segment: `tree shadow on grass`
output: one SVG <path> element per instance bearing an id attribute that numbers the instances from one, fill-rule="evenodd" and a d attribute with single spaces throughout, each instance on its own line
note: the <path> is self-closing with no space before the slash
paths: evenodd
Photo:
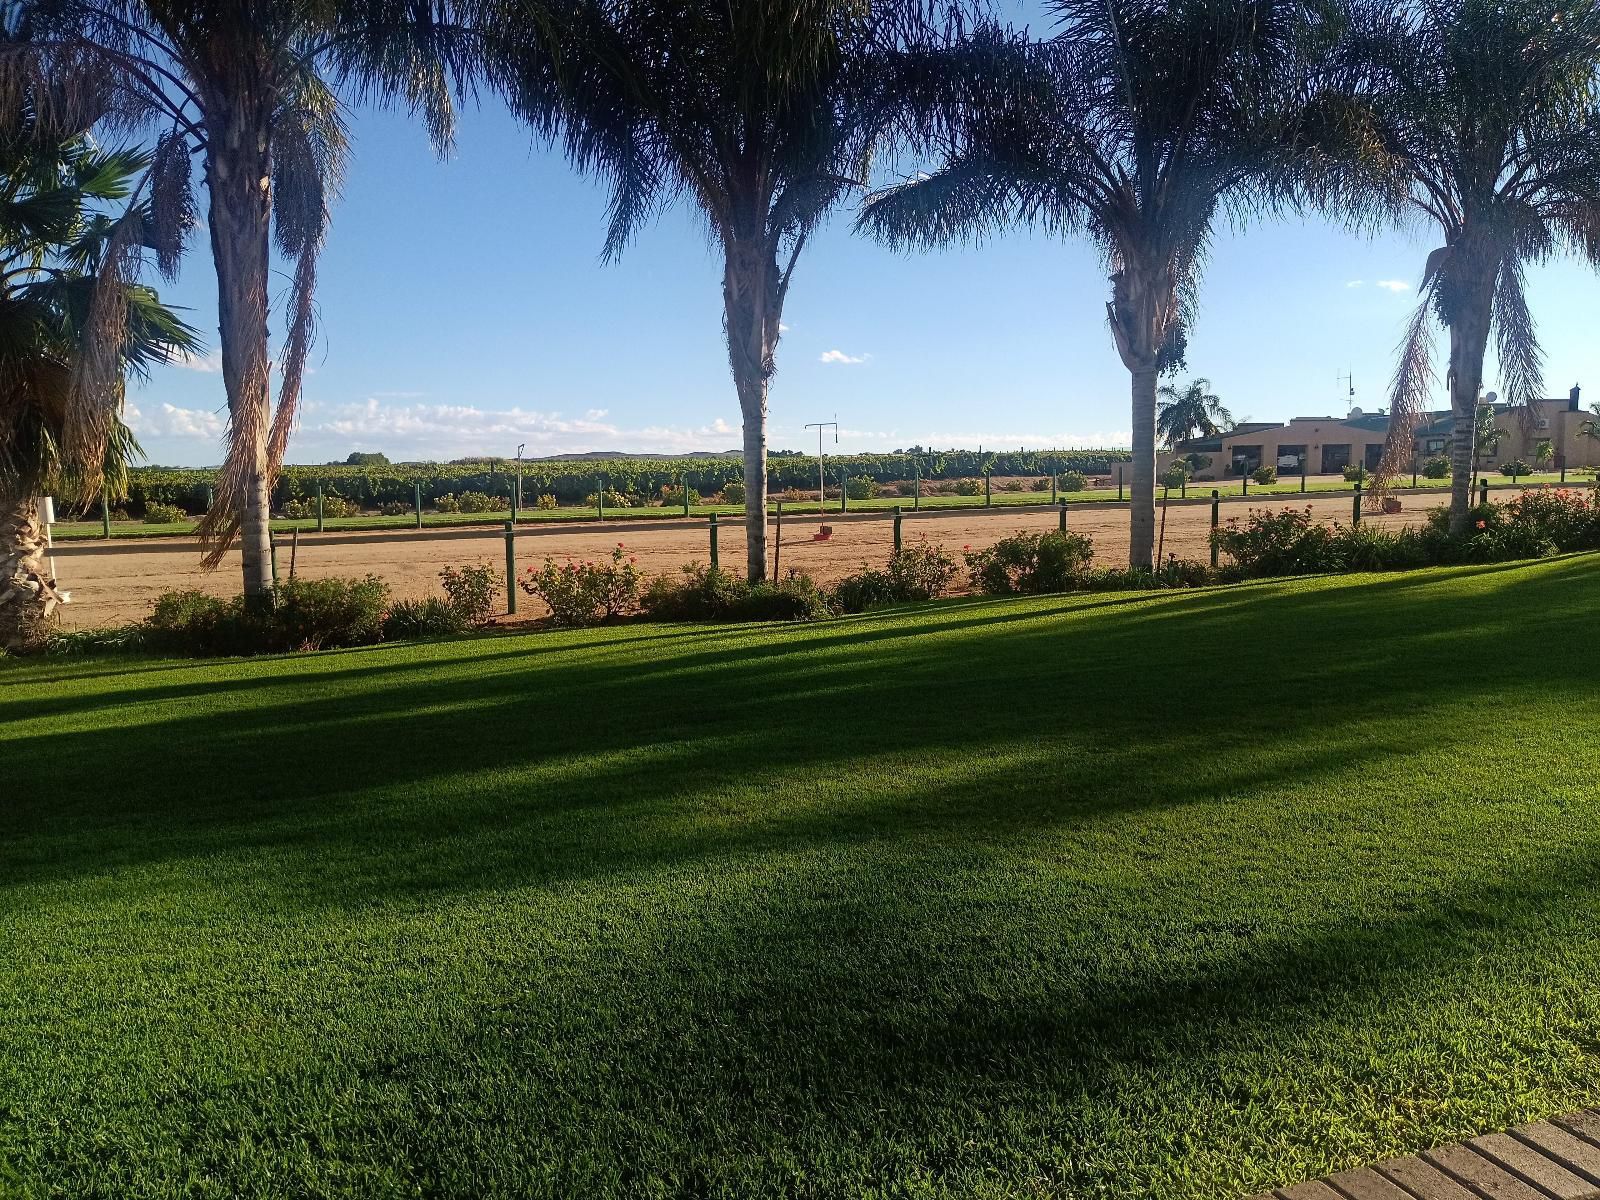
<path id="1" fill-rule="evenodd" d="M 1176 805 L 1306 780 L 1359 763 L 1396 709 L 1421 722 L 1432 712 L 1466 712 L 1467 696 L 1434 685 L 1436 662 L 1486 660 L 1510 620 L 1528 637 L 1561 645 L 1588 608 L 1588 592 L 1565 587 L 1574 568 L 1563 564 L 1513 577 L 1490 595 L 1450 592 L 1452 622 L 1439 629 L 1439 595 L 1408 580 L 1381 596 L 1386 627 L 1372 629 L 1372 593 L 1363 587 L 1184 595 L 1090 609 L 1040 601 L 950 616 L 891 614 L 839 632 L 824 626 L 761 637 L 718 630 L 661 645 L 647 636 L 604 656 L 516 648 L 459 656 L 300 671 L 286 661 L 267 680 L 229 679 L 228 686 L 268 684 L 252 707 L 212 707 L 218 696 L 169 716 L 166 689 L 151 689 L 114 724 L 10 738 L 17 761 L 49 762 L 52 787 L 11 803 L 0 861 L 10 883 L 39 882 L 256 847 L 298 848 L 316 885 L 298 879 L 292 854 L 277 876 L 285 895 L 361 904 L 408 893 L 644 869 L 652 862 L 729 852 L 746 833 L 717 832 L 718 797 L 733 796 L 727 819 L 768 831 L 757 842 L 859 837 L 937 814 L 954 828 L 1001 828 L 1023 810 L 1029 828 L 1131 805 Z M 1545 677 L 1513 690 L 1532 699 L 1585 693 L 1593 667 L 1577 654 L 1553 659 Z M 1199 705 L 1167 676 L 1138 679 L 1134 663 L 1205 674 L 1226 657 L 1234 663 Z M 832 781 L 825 806 L 789 811 L 808 781 Z M 1437 753 L 1472 728 L 1465 722 L 1428 734 Z M 766 792 L 778 802 L 752 822 L 751 799 Z M 1030 797 L 1007 818 L 1012 796 Z"/>

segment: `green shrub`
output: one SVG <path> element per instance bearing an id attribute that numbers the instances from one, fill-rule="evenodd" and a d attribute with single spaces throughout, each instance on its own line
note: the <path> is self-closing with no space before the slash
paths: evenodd
<path id="1" fill-rule="evenodd" d="M 738 481 L 729 481 L 723 485 L 721 492 L 721 502 L 730 505 L 739 505 L 744 503 L 746 495 L 745 483 Z"/>
<path id="2" fill-rule="evenodd" d="M 1316 573 L 1340 569 L 1331 530 L 1315 521 L 1309 506 L 1305 509 L 1251 510 L 1245 519 L 1232 518 L 1211 533 L 1212 544 L 1231 556 L 1243 574 L 1264 576 Z"/>
<path id="3" fill-rule="evenodd" d="M 1093 562 L 1093 543 L 1088 536 L 1074 533 L 1051 532 L 1043 534 L 1020 533 L 1001 540 L 984 550 L 966 552 L 965 556 L 973 585 L 984 593 L 992 595 L 1048 593 L 1072 590 L 1080 573 Z"/>
<path id="4" fill-rule="evenodd" d="M 1066 492 L 1081 492 L 1088 489 L 1088 478 L 1084 473 L 1074 470 L 1063 473 L 1059 478 L 1059 489 Z"/>
<path id="5" fill-rule="evenodd" d="M 462 511 L 459 499 L 452 493 L 446 493 L 435 500 L 434 505 L 437 512 L 443 514 L 454 514 Z"/>
<path id="6" fill-rule="evenodd" d="M 552 494 L 545 493 L 539 495 L 535 501 L 535 507 L 537 510 L 548 511 L 556 509 L 558 506 L 557 498 Z"/>
<path id="7" fill-rule="evenodd" d="M 1515 459 L 1502 464 L 1499 469 L 1501 474 L 1510 477 L 1524 477 L 1533 473 L 1533 469 L 1524 460 Z"/>
<path id="8" fill-rule="evenodd" d="M 243 595 L 222 599 L 194 590 L 168 592 L 157 598 L 144 627 L 145 640 L 154 649 L 184 655 L 245 655 L 372 644 L 380 640 L 389 587 L 379 578 L 370 575 L 360 579 L 293 580 L 278 585 L 266 606 L 248 605 Z"/>
<path id="9" fill-rule="evenodd" d="M 1041 477 L 1032 481 L 1029 486 L 1031 491 L 1038 492 L 1045 492 L 1050 490 L 1052 480 L 1048 477 Z"/>
<path id="10" fill-rule="evenodd" d="M 292 579 L 274 588 L 274 604 L 267 616 L 275 643 L 270 649 L 307 650 L 374 644 L 382 639 L 382 621 L 389 595 L 388 585 L 380 578 L 371 574 L 361 578 Z"/>
<path id="11" fill-rule="evenodd" d="M 459 635 L 467 630 L 469 624 L 449 602 L 436 597 L 423 600 L 402 600 L 392 605 L 382 619 L 382 636 L 385 641 L 394 641 Z"/>
<path id="12" fill-rule="evenodd" d="M 607 488 L 604 493 L 604 507 L 615 509 L 620 508 L 634 507 L 633 498 L 623 493 Z M 584 507 L 598 508 L 601 499 L 600 492 L 591 492 L 584 499 Z"/>
<path id="13" fill-rule="evenodd" d="M 152 610 L 144 625 L 146 644 L 157 651 L 197 656 L 246 654 L 260 652 L 258 631 L 253 630 L 254 621 L 247 619 L 242 596 L 224 600 L 195 589 L 164 592 L 152 604 Z"/>
<path id="14" fill-rule="evenodd" d="M 632 557 L 627 555 L 623 543 L 618 543 L 607 560 L 576 563 L 570 560 L 558 565 L 548 557 L 540 567 L 529 567 L 518 585 L 530 595 L 540 599 L 550 608 L 553 620 L 558 624 L 570 626 L 594 625 L 632 611 L 638 603 L 642 580 Z"/>
<path id="15" fill-rule="evenodd" d="M 831 593 L 833 607 L 844 613 L 859 613 L 900 601 L 893 580 L 886 571 L 870 567 L 864 562 L 860 571 L 844 577 L 835 584 Z"/>
<path id="16" fill-rule="evenodd" d="M 465 491 L 458 497 L 458 508 L 451 510 L 440 509 L 442 511 L 456 511 L 468 514 L 478 514 L 510 510 L 508 500 L 479 491 Z"/>
<path id="17" fill-rule="evenodd" d="M 946 594 L 955 580 L 958 570 L 958 563 L 942 546 L 921 538 L 891 555 L 887 570 L 897 599 L 907 601 L 921 601 L 938 598 Z"/>
<path id="18" fill-rule="evenodd" d="M 1260 485 L 1271 485 L 1278 481 L 1277 466 L 1268 464 L 1259 467 L 1253 471 L 1251 477 L 1254 482 Z"/>
<path id="19" fill-rule="evenodd" d="M 791 569 L 783 580 L 775 583 L 764 583 L 751 586 L 745 599 L 738 608 L 735 619 L 746 621 L 791 621 L 821 619 L 832 614 L 827 596 L 809 575 Z"/>
<path id="20" fill-rule="evenodd" d="M 652 580 L 639 603 L 647 618 L 660 621 L 742 621 L 815 619 L 830 614 L 828 599 L 809 576 L 792 570 L 782 582 L 752 586 L 745 580 L 695 561 L 683 567 L 679 578 L 661 576 Z"/>
<path id="21" fill-rule="evenodd" d="M 903 497 L 915 497 L 919 495 L 919 480 L 900 480 L 893 485 L 897 494 Z"/>
<path id="22" fill-rule="evenodd" d="M 1342 472 L 1345 482 L 1364 482 L 1369 473 L 1362 464 L 1346 465 Z"/>
<path id="23" fill-rule="evenodd" d="M 501 591 L 498 572 L 490 563 L 477 563 L 458 567 L 448 566 L 442 569 L 439 576 L 449 606 L 467 625 L 480 626 L 488 623 L 494 614 L 496 601 Z"/>
<path id="24" fill-rule="evenodd" d="M 386 516 L 401 516 L 409 514 L 414 510 L 412 505 L 400 500 L 389 500 L 381 503 L 379 507 L 380 514 Z"/>
<path id="25" fill-rule="evenodd" d="M 183 509 L 176 505 L 156 502 L 147 504 L 143 520 L 146 525 L 181 523 L 189 519 L 189 514 Z"/>
<path id="26" fill-rule="evenodd" d="M 1435 455 L 1426 459 L 1422 466 L 1421 473 L 1425 478 L 1434 479 L 1445 479 L 1450 477 L 1452 473 L 1452 465 L 1450 459 L 1444 455 Z"/>
<path id="27" fill-rule="evenodd" d="M 877 482 L 868 476 L 857 476 L 847 479 L 845 485 L 848 498 L 854 500 L 867 500 L 877 498 L 879 489 Z"/>
<path id="28" fill-rule="evenodd" d="M 663 621 L 705 621 L 729 619 L 749 592 L 746 582 L 718 568 L 710 568 L 699 562 L 693 562 L 681 568 L 682 579 L 659 575 L 652 580 L 641 598 L 641 608 L 649 619 Z"/>
<path id="29" fill-rule="evenodd" d="M 976 496 L 984 494 L 984 484 L 982 479 L 966 478 L 954 482 L 953 493 L 962 496 Z"/>
<path id="30" fill-rule="evenodd" d="M 1190 475 L 1182 465 L 1175 464 L 1160 476 L 1157 482 L 1168 491 L 1176 491 L 1184 488 Z"/>

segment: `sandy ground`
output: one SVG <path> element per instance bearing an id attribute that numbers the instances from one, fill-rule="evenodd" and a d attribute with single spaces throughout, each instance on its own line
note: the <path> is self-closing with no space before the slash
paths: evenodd
<path id="1" fill-rule="evenodd" d="M 214 572 L 202 572 L 195 543 L 187 538 L 110 542 L 72 543 L 55 548 L 57 574 L 73 597 L 63 616 L 69 627 L 91 627 L 141 619 L 156 595 L 171 589 L 198 588 L 221 595 L 238 591 L 240 562 L 236 551 Z M 443 565 L 488 562 L 504 570 L 504 533 L 490 528 L 466 530 L 302 535 L 294 555 L 296 572 L 308 577 L 377 574 L 390 584 L 397 598 L 418 598 L 438 593 L 438 572 Z M 648 574 L 673 573 L 687 561 L 709 559 L 707 522 L 662 521 L 644 524 L 576 524 L 553 529 L 522 529 L 516 539 L 519 572 L 545 558 L 597 558 L 621 543 Z M 779 570 L 799 569 L 828 584 L 868 563 L 881 564 L 892 550 L 892 516 L 876 513 L 829 520 L 834 532 L 829 542 L 812 541 L 821 522 L 815 517 L 785 521 Z M 1046 531 L 1057 526 L 1055 509 L 906 512 L 905 540 L 925 537 L 958 555 L 964 547 L 982 547 L 1019 530 Z M 1124 561 L 1128 546 L 1127 508 L 1115 505 L 1071 507 L 1069 528 L 1093 536 L 1099 561 L 1111 566 Z M 1209 503 L 1172 504 L 1167 513 L 1165 552 L 1196 560 L 1208 557 Z M 1252 508 L 1308 507 L 1324 521 L 1350 521 L 1351 497 L 1224 501 L 1221 518 L 1241 517 Z M 742 572 L 745 551 L 742 525 L 724 520 L 719 534 L 721 563 Z M 1406 512 L 1363 520 L 1390 527 L 1419 522 L 1433 497 L 1405 496 Z M 281 576 L 289 572 L 291 549 L 285 538 L 277 551 Z M 522 595 L 519 615 L 540 615 L 538 603 Z"/>

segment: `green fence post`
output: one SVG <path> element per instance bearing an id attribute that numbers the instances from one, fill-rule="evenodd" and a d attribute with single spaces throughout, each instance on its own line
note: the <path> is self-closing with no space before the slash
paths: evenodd
<path id="1" fill-rule="evenodd" d="M 1307 470 L 1308 456 L 1303 453 L 1300 457 L 1300 490 L 1303 495 L 1307 490 Z"/>
<path id="2" fill-rule="evenodd" d="M 902 506 L 896 505 L 894 509 L 893 526 L 893 535 L 894 553 L 899 554 L 902 548 Z"/>
<path id="3" fill-rule="evenodd" d="M 1353 525 L 1359 525 L 1361 517 L 1361 507 L 1362 483 L 1359 479 L 1354 483 L 1354 488 L 1352 510 L 1352 519 Z"/>
<path id="4" fill-rule="evenodd" d="M 844 470 L 841 468 L 840 477 L 840 507 L 839 511 L 843 513 L 847 512 L 847 502 L 848 498 L 847 491 L 847 477 Z"/>
<path id="5" fill-rule="evenodd" d="M 714 512 L 709 515 L 709 541 L 710 565 L 713 570 L 718 569 L 719 561 L 718 514 Z"/>
<path id="6" fill-rule="evenodd" d="M 414 495 L 415 527 L 421 529 L 423 525 L 422 491 L 420 481 L 414 482 Z"/>
<path id="7" fill-rule="evenodd" d="M 319 533 L 324 531 L 324 489 L 322 481 L 318 480 L 316 487 L 317 515 L 317 529 Z"/>
<path id="8" fill-rule="evenodd" d="M 1212 534 L 1211 539 L 1211 564 L 1214 569 L 1219 565 L 1219 549 L 1215 535 L 1219 527 L 1220 507 L 1220 492 L 1217 488 L 1211 491 L 1211 514 L 1210 523 Z"/>
<path id="9" fill-rule="evenodd" d="M 513 488 L 510 495 L 510 511 L 511 521 L 513 524 L 517 521 L 519 513 L 520 486 Z"/>
<path id="10" fill-rule="evenodd" d="M 506 562 L 507 615 L 515 615 L 517 611 L 517 588 L 515 547 L 514 543 L 515 527 L 513 522 L 507 521 L 504 526 Z"/>
<path id="11" fill-rule="evenodd" d="M 690 516 L 690 506 L 689 491 L 686 476 L 680 482 L 682 494 L 683 508 L 683 514 L 686 518 Z"/>
<path id="12" fill-rule="evenodd" d="M 278 572 L 277 549 L 276 542 L 269 529 L 269 550 L 272 581 L 275 588 L 278 583 Z"/>
<path id="13" fill-rule="evenodd" d="M 1058 517 L 1059 527 L 1059 531 L 1063 533 L 1067 532 L 1067 501 L 1061 499 L 1058 503 L 1059 512 Z"/>
<path id="14" fill-rule="evenodd" d="M 984 471 L 984 486 L 985 508 L 992 507 L 991 481 L 989 469 Z"/>
<path id="15" fill-rule="evenodd" d="M 109 507 L 107 495 L 103 490 L 100 503 L 102 522 L 102 534 L 105 539 L 110 539 L 111 533 Z"/>
<path id="16" fill-rule="evenodd" d="M 599 483 L 596 494 L 598 518 L 600 521 L 604 521 L 606 477 L 602 475 L 598 477 Z"/>
<path id="17" fill-rule="evenodd" d="M 1241 496 L 1248 497 L 1249 475 L 1247 471 L 1241 471 Z"/>
<path id="18" fill-rule="evenodd" d="M 1565 457 L 1564 454 L 1561 458 L 1559 466 L 1560 476 L 1560 483 L 1564 485 L 1566 481 L 1567 470 Z"/>
<path id="19" fill-rule="evenodd" d="M 1124 498 L 1123 466 L 1119 465 L 1117 469 L 1118 491 L 1117 502 L 1122 502 Z"/>
<path id="20" fill-rule="evenodd" d="M 1058 475 L 1052 475 L 1051 480 L 1051 503 L 1055 505 L 1058 501 Z"/>
<path id="21" fill-rule="evenodd" d="M 913 510 L 920 510 L 920 496 L 921 492 L 920 481 L 920 467 L 919 460 L 913 458 L 913 481 L 914 485 L 913 504 Z"/>
<path id="22" fill-rule="evenodd" d="M 1180 483 L 1180 498 L 1186 500 L 1188 476 L 1186 472 L 1182 477 Z"/>
<path id="23" fill-rule="evenodd" d="M 1486 477 L 1480 481 L 1480 497 L 1479 502 L 1480 506 L 1488 504 L 1489 484 Z"/>

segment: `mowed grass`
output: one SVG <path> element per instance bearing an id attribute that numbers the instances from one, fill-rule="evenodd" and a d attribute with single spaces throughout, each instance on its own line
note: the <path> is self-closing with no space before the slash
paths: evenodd
<path id="1" fill-rule="evenodd" d="M 1189 594 L 965 601 L 799 627 L 630 627 L 235 662 L 99 661 L 0 666 L 0 740 L 6 764 L 0 854 L 0 1195 L 84 1197 L 1226 1197 L 1600 1101 L 1600 649 L 1600 561 L 1591 555 L 1536 564 L 1247 586 Z"/>

